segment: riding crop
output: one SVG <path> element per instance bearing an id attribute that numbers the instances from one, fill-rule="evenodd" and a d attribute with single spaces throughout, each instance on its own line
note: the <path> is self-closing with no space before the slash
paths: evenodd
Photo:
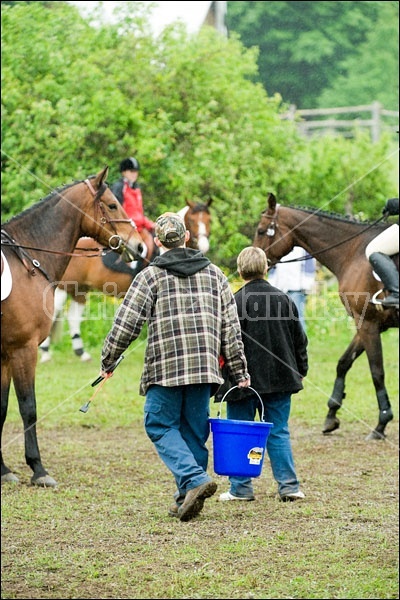
<path id="1" fill-rule="evenodd" d="M 97 390 L 93 394 L 89 400 L 83 405 L 79 408 L 80 412 L 86 413 L 88 411 L 90 404 L 96 395 L 101 389 L 106 381 L 111 375 L 115 369 L 124 358 L 122 354 L 111 368 L 107 372 L 106 377 L 100 376 L 92 382 L 91 386 L 93 387 L 100 383 L 102 383 Z"/>

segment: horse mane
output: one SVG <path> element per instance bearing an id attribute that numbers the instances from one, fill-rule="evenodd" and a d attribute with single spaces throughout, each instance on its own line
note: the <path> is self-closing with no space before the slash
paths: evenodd
<path id="1" fill-rule="evenodd" d="M 315 214 L 315 216 L 322 216 L 330 219 L 362 226 L 376 224 L 375 221 L 367 220 L 360 220 L 353 216 L 349 215 L 344 215 L 337 213 L 326 211 L 316 208 L 293 205 L 289 208 L 302 211 L 311 214 Z"/>
<path id="2" fill-rule="evenodd" d="M 21 212 L 16 215 L 12 216 L 5 224 L 11 223 L 16 220 L 18 220 L 21 215 L 29 215 L 37 210 L 45 202 L 50 201 L 54 199 L 59 200 L 60 198 L 60 193 L 64 191 L 77 184 L 83 182 L 82 181 L 75 181 L 71 183 L 63 185 L 53 189 L 48 195 L 40 199 L 29 207 L 25 209 Z"/>

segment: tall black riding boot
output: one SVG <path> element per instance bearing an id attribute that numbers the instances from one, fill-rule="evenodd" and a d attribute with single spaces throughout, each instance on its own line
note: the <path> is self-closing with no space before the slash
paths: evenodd
<path id="1" fill-rule="evenodd" d="M 381 304 L 386 307 L 397 306 L 399 305 L 399 273 L 395 265 L 390 256 L 379 252 L 375 252 L 370 255 L 369 260 L 371 265 L 382 281 L 384 285 L 384 289 L 388 291 L 389 295 L 384 298 Z"/>

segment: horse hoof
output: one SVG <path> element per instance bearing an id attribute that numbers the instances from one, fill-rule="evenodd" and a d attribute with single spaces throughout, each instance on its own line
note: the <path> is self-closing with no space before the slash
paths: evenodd
<path id="1" fill-rule="evenodd" d="M 1 476 L 1 483 L 15 483 L 13 484 L 19 483 L 19 479 L 18 478 L 14 473 L 10 472 L 7 473 Z"/>
<path id="2" fill-rule="evenodd" d="M 340 421 L 337 419 L 327 419 L 325 422 L 323 431 L 321 432 L 325 435 L 331 433 L 340 427 Z"/>
<path id="3" fill-rule="evenodd" d="M 48 352 L 42 352 L 41 357 L 39 362 L 42 363 L 46 363 L 52 360 L 52 357 L 50 353 Z"/>
<path id="4" fill-rule="evenodd" d="M 367 436 L 366 436 L 365 440 L 367 441 L 376 440 L 381 440 L 379 441 L 385 440 L 386 436 L 386 434 L 377 432 L 378 431 L 374 430 Z"/>
<path id="5" fill-rule="evenodd" d="M 49 487 L 54 488 L 56 488 L 58 484 L 57 483 L 53 478 L 48 475 L 44 475 L 46 476 L 39 477 L 35 479 L 32 476 L 31 481 L 31 485 L 41 487 L 45 488 Z"/>
<path id="6" fill-rule="evenodd" d="M 81 361 L 84 362 L 88 362 L 92 360 L 92 358 L 90 354 L 85 351 L 84 351 L 80 358 Z"/>

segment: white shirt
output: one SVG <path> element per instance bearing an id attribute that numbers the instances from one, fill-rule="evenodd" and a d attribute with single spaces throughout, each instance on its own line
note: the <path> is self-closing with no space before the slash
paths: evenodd
<path id="1" fill-rule="evenodd" d="M 274 286 L 286 293 L 290 291 L 301 291 L 307 294 L 313 292 L 315 285 L 315 280 L 316 262 L 314 258 L 285 264 L 285 262 L 309 255 L 302 247 L 295 246 L 291 252 L 283 258 L 282 262 L 278 264 L 268 272 L 268 281 Z"/>

